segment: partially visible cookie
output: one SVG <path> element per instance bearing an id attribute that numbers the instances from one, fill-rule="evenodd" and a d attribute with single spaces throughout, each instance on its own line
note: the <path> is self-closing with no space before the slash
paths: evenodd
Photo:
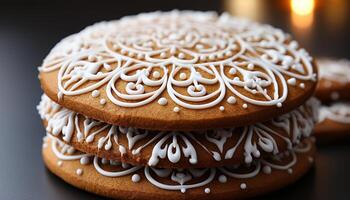
<path id="1" fill-rule="evenodd" d="M 306 139 L 297 147 L 292 150 L 281 153 L 273 157 L 261 159 L 248 166 L 233 166 L 220 168 L 184 169 L 166 169 L 138 166 L 134 166 L 116 161 L 112 161 L 76 151 L 71 147 L 53 138 L 45 137 L 42 152 L 45 164 L 52 172 L 67 182 L 77 187 L 103 196 L 120 199 L 147 199 L 162 200 L 166 199 L 170 200 L 181 199 L 238 199 L 257 196 L 279 189 L 296 181 L 308 171 L 313 165 L 315 148 L 314 144 L 310 139 Z"/>
<path id="2" fill-rule="evenodd" d="M 330 140 L 334 141 L 344 139 L 350 139 L 350 102 L 338 102 L 332 104 L 329 106 L 324 105 L 320 107 L 320 112 L 319 123 L 315 127 L 314 132 L 316 137 L 320 138 L 323 141 Z"/>
<path id="3" fill-rule="evenodd" d="M 350 101 L 350 61 L 345 59 L 340 60 L 332 59 L 322 58 L 317 60 L 318 67 L 319 71 L 319 81 L 318 86 L 316 90 L 315 96 L 323 102 L 328 103 L 340 100 L 346 101 Z"/>
<path id="4" fill-rule="evenodd" d="M 164 131 L 152 131 L 128 127 L 115 126 L 89 118 L 62 107 L 51 101 L 46 95 L 42 95 L 42 100 L 38 107 L 39 112 L 43 120 L 46 127 L 47 133 L 52 135 L 71 145 L 75 148 L 81 151 L 97 155 L 108 159 L 119 160 L 136 165 L 146 165 L 167 168 L 188 168 L 217 167 L 221 166 L 245 163 L 249 164 L 264 156 L 271 156 L 291 149 L 295 146 L 299 144 L 302 139 L 309 137 L 312 132 L 314 124 L 317 120 L 318 106 L 319 104 L 317 100 L 311 99 L 297 109 L 268 121 L 242 127 L 237 127 L 226 129 L 215 129 L 198 132 Z"/>

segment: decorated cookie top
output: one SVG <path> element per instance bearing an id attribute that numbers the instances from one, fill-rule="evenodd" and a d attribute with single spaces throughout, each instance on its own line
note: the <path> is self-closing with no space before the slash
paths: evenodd
<path id="1" fill-rule="evenodd" d="M 316 96 L 324 102 L 328 102 L 336 100 L 350 100 L 350 93 L 348 92 L 350 89 L 350 61 L 345 59 L 338 59 L 322 58 L 317 60 L 319 71 L 320 80 L 318 87 L 316 91 Z"/>
<path id="2" fill-rule="evenodd" d="M 42 87 L 49 97 L 62 105 L 90 117 L 114 124 L 152 129 L 199 129 L 237 126 L 264 120 L 284 113 L 302 104 L 313 92 L 316 82 L 317 75 L 310 55 L 285 33 L 273 27 L 235 18 L 225 14 L 218 16 L 213 12 L 173 11 L 171 12 L 156 12 L 127 17 L 115 21 L 98 23 L 64 39 L 55 46 L 39 68 Z"/>

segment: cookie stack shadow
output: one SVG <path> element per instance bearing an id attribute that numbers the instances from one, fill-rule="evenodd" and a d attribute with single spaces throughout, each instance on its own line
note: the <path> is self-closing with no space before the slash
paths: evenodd
<path id="1" fill-rule="evenodd" d="M 277 190 L 295 182 L 313 166 L 315 150 L 315 138 L 311 135 L 318 116 L 319 101 L 312 97 L 317 84 L 317 73 L 313 59 L 296 41 L 279 29 L 223 14 L 219 16 L 214 12 L 172 11 L 148 13 L 125 17 L 115 21 L 97 23 L 59 42 L 48 55 L 39 69 L 39 79 L 44 92 L 37 108 L 47 133 L 43 141 L 43 159 L 49 170 L 68 183 L 84 190 L 108 197 L 122 199 L 237 199 L 257 196 Z"/>

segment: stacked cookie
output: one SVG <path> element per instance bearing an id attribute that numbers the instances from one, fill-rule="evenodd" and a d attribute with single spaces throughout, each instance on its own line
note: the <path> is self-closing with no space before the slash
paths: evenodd
<path id="1" fill-rule="evenodd" d="M 323 104 L 320 110 L 320 120 L 319 124 L 315 128 L 315 133 L 318 137 L 324 141 L 335 140 L 339 140 L 349 138 L 350 126 L 350 92 L 349 94 L 350 86 L 350 61 L 346 60 L 340 60 L 327 58 L 323 58 L 318 60 L 318 66 L 320 74 L 320 79 L 319 84 L 316 90 L 316 97 L 321 100 Z"/>
<path id="2" fill-rule="evenodd" d="M 273 27 L 235 18 L 226 14 L 219 16 L 211 12 L 173 11 L 149 13 L 126 17 L 116 21 L 98 23 L 64 39 L 54 47 L 39 69 L 39 76 L 44 93 L 38 108 L 47 132 L 43 147 L 43 156 L 46 166 L 54 173 L 70 184 L 88 191 L 109 197 L 124 199 L 221 199 L 244 198 L 263 194 L 293 183 L 311 168 L 314 157 L 314 141 L 311 135 L 318 111 L 318 101 L 311 98 L 317 83 L 317 71 L 311 57 L 289 35 Z"/>

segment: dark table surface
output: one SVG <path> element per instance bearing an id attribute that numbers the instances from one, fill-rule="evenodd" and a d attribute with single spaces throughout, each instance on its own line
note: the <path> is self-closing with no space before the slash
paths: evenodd
<path id="1" fill-rule="evenodd" d="M 103 20 L 118 18 L 124 15 L 133 14 L 144 11 L 161 10 L 169 10 L 174 8 L 185 9 L 214 10 L 221 12 L 227 9 L 223 1 L 205 1 L 201 0 L 189 1 L 180 0 L 174 1 L 134 1 L 130 0 L 123 2 L 101 0 L 90 3 L 80 0 L 74 2 L 66 1 L 14 1 L 0 2 L 0 137 L 0 199 L 8 200 L 31 199 L 94 199 L 98 197 L 74 188 L 53 175 L 44 167 L 41 157 L 42 138 L 44 134 L 36 108 L 42 92 L 37 77 L 37 67 L 53 45 L 65 36 L 78 31 L 91 23 Z M 316 167 L 296 184 L 264 197 L 264 199 L 349 199 L 350 189 L 349 181 L 350 177 L 350 146 L 348 142 L 342 142 L 342 144 L 323 145 L 319 147 L 316 163 Z M 322 11 L 329 1 L 322 0 L 322 5 L 317 4 L 317 9 L 322 10 L 315 13 L 313 26 L 306 34 L 298 32 L 294 29 L 290 21 L 288 7 L 281 1 L 264 1 L 268 16 L 260 20 L 281 28 L 288 32 L 292 31 L 302 44 L 315 56 L 350 57 L 349 45 L 350 25 L 348 13 L 338 26 L 328 26 L 327 21 L 323 16 Z M 345 14 L 350 12 L 349 4 L 345 3 Z M 344 13 L 344 8 L 339 8 Z"/>

